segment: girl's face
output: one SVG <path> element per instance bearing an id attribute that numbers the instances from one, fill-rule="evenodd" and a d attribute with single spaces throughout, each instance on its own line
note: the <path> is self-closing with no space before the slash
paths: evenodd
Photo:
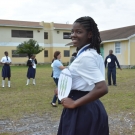
<path id="1" fill-rule="evenodd" d="M 6 51 L 5 56 L 8 56 L 8 52 L 7 53 Z"/>
<path id="2" fill-rule="evenodd" d="M 57 57 L 57 59 L 60 59 L 61 58 L 61 54 L 60 53 Z"/>
<path id="3" fill-rule="evenodd" d="M 80 48 L 90 43 L 90 40 L 92 36 L 92 33 L 87 31 L 80 23 L 74 23 L 73 26 L 71 33 L 71 38 L 74 46 Z"/>
<path id="4" fill-rule="evenodd" d="M 31 58 L 31 59 L 35 59 L 35 58 L 34 54 Z"/>

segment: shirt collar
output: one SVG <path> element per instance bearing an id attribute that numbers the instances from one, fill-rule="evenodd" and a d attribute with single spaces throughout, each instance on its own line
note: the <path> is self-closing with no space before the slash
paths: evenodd
<path id="1" fill-rule="evenodd" d="M 88 44 L 84 46 L 78 51 L 77 55 L 78 57 L 78 53 L 79 55 L 81 51 L 85 48 L 89 46 L 91 44 Z"/>

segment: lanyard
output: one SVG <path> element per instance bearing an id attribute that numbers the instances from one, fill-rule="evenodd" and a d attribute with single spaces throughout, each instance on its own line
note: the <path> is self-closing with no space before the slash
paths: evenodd
<path id="1" fill-rule="evenodd" d="M 83 52 L 89 48 L 89 45 L 87 45 L 84 47 L 78 52 L 76 57 L 77 57 Z"/>

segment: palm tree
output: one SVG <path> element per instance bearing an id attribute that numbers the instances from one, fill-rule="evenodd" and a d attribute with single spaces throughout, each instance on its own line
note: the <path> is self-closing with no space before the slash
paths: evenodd
<path id="1" fill-rule="evenodd" d="M 19 54 L 27 54 L 30 59 L 31 54 L 37 54 L 43 51 L 45 49 L 41 47 L 40 47 L 38 43 L 36 43 L 38 42 L 32 39 L 31 39 L 27 41 L 25 41 L 17 46 L 17 48 L 16 53 Z"/>

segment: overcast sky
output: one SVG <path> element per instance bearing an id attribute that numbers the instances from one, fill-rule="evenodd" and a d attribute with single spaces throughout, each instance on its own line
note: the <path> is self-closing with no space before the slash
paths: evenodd
<path id="1" fill-rule="evenodd" d="M 91 16 L 95 21 L 98 25 L 98 27 L 100 31 L 105 30 L 122 27 L 133 25 L 135 25 L 135 0 L 0 0 L 0 19 L 16 20 L 29 21 L 35 21 L 39 22 L 41 21 L 48 22 L 63 23 L 67 23 L 71 24 L 78 18 L 82 16 Z"/>

